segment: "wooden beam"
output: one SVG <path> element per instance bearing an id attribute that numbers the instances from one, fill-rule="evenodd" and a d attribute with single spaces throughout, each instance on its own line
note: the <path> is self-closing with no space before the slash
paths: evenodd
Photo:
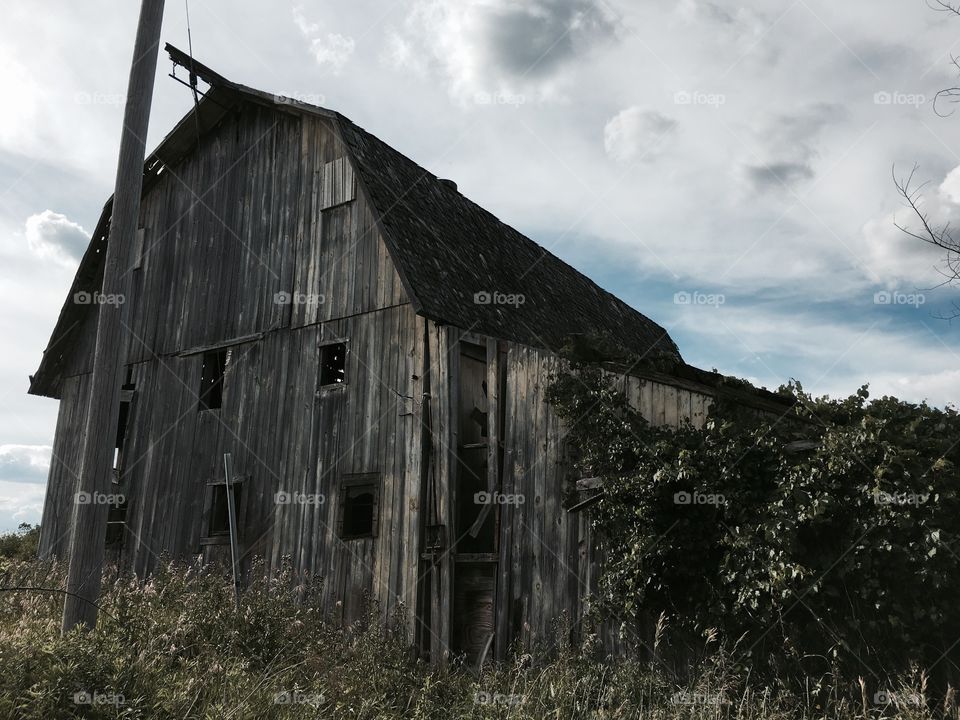
<path id="1" fill-rule="evenodd" d="M 88 499 L 109 495 L 112 470 L 112 460 L 119 414 L 124 345 L 123 328 L 130 315 L 130 302 L 99 304 L 96 340 L 78 491 L 74 504 L 70 556 L 62 623 L 63 632 L 67 632 L 79 625 L 89 629 L 95 626 L 98 612 L 97 602 L 101 588 L 108 506 L 95 502 L 77 503 L 81 493 L 87 493 Z M 120 147 L 109 239 L 107 244 L 102 292 L 104 296 L 123 296 L 127 301 L 130 249 L 136 238 L 144 173 L 145 141 L 147 134 L 165 0 L 142 0 L 130 74 Z"/>

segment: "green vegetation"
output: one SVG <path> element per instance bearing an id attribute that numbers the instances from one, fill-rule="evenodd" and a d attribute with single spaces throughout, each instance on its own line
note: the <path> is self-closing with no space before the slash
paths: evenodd
<path id="1" fill-rule="evenodd" d="M 64 568 L 35 560 L 36 527 L 0 539 L 0 718 L 437 718 L 643 718 L 906 719 L 960 718 L 953 689 L 960 615 L 953 610 L 960 586 L 958 478 L 960 419 L 956 413 L 886 398 L 870 401 L 865 389 L 843 401 L 810 398 L 796 385 L 780 391 L 798 400 L 795 413 L 760 416 L 720 404 L 704 429 L 661 430 L 648 425 L 598 371 L 583 366 L 556 379 L 548 393 L 556 410 L 571 426 L 570 445 L 578 450 L 576 476 L 601 477 L 604 495 L 587 511 L 607 555 L 593 614 L 575 633 L 558 626 L 552 649 L 517 653 L 509 664 L 475 673 L 457 663 L 437 670 L 413 658 L 408 627 L 381 633 L 378 608 L 370 607 L 370 619 L 345 631 L 319 611 L 321 584 L 287 571 L 268 581 L 257 567 L 237 607 L 229 578 L 219 569 L 167 564 L 146 582 L 108 572 L 97 630 L 59 635 Z M 629 659 L 606 659 L 601 641 L 604 626 L 613 627 L 634 650 Z"/>
<path id="2" fill-rule="evenodd" d="M 724 652 L 708 644 L 705 657 L 690 666 L 691 682 L 682 685 L 656 661 L 601 663 L 590 649 L 561 646 L 547 659 L 522 655 L 510 665 L 475 676 L 458 665 L 437 672 L 412 659 L 403 633 L 380 634 L 370 625 L 346 633 L 324 622 L 314 608 L 318 588 L 289 574 L 250 586 L 236 609 L 229 579 L 220 573 L 170 565 L 145 584 L 123 577 L 105 584 L 100 623 L 95 631 L 59 635 L 62 596 L 52 592 L 24 591 L 0 593 L 0 717 L 28 720 L 77 718 L 389 718 L 448 720 L 452 718 L 744 718 L 874 718 L 882 716 L 911 718 L 958 717 L 952 697 L 928 710 L 923 677 L 910 677 L 886 697 L 877 698 L 854 679 L 844 684 L 835 677 L 823 677 L 797 687 L 754 683 Z M 62 567 L 5 560 L 0 565 L 0 587 L 57 588 L 62 581 Z M 665 642 L 671 632 L 661 627 L 660 638 Z"/>
<path id="3" fill-rule="evenodd" d="M 21 560 L 31 560 L 36 557 L 40 531 L 40 527 L 22 523 L 16 532 L 0 534 L 0 558 L 9 558 Z"/>
<path id="4" fill-rule="evenodd" d="M 955 608 L 960 592 L 960 504 L 957 467 L 960 463 L 960 416 L 955 412 L 885 398 L 869 401 L 866 387 L 846 400 L 812 399 L 798 385 L 780 389 L 781 395 L 796 397 L 795 411 L 766 415 L 719 403 L 704 428 L 676 430 L 651 427 L 598 370 L 584 366 L 555 379 L 549 398 L 571 427 L 569 444 L 579 450 L 579 475 L 603 478 L 604 496 L 588 510 L 595 528 L 604 541 L 607 561 L 601 581 L 603 611 L 623 621 L 626 636 L 649 637 L 650 620 L 663 614 L 675 634 L 674 656 L 685 658 L 710 634 L 739 664 L 762 676 L 782 679 L 826 676 L 865 677 L 868 687 L 881 688 L 889 676 L 923 666 L 941 688 L 955 678 L 960 617 Z"/>

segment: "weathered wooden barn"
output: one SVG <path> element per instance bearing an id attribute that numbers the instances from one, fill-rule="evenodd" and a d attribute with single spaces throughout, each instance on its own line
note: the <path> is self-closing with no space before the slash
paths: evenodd
<path id="1" fill-rule="evenodd" d="M 59 414 L 42 525 L 41 555 L 64 557 L 68 546 L 84 432 L 116 432 L 115 494 L 106 541 L 122 568 L 146 575 L 163 557 L 229 559 L 230 541 L 224 456 L 228 453 L 241 567 L 261 556 L 272 571 L 288 558 L 295 568 L 322 578 L 324 607 L 346 624 L 359 617 L 366 597 L 376 600 L 385 621 L 401 608 L 425 655 L 503 656 L 516 639 L 529 648 L 549 639 L 552 623 L 564 613 L 579 618 L 598 569 L 586 516 L 565 508 L 564 493 L 571 481 L 561 426 L 542 397 L 550 374 L 561 361 L 557 351 L 574 336 L 599 337 L 641 357 L 667 358 L 682 368 L 679 352 L 666 331 L 418 165 L 338 113 L 243 87 L 196 63 L 192 70 L 210 86 L 196 107 L 170 133 L 146 162 L 140 226 L 127 281 L 126 372 L 119 428 L 84 428 L 97 310 L 109 224 L 112 204 L 106 203 L 29 392 L 59 399 Z M 649 421 L 663 424 L 702 423 L 718 386 L 637 366 L 618 380 Z M 172 48 L 174 62 L 188 62 Z"/>

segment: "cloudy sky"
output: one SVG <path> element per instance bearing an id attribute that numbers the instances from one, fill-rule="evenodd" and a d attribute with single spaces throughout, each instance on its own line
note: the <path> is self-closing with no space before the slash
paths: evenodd
<path id="1" fill-rule="evenodd" d="M 881 3 L 858 0 L 628 2 L 624 0 L 363 0 L 287 3 L 282 0 L 188 0 L 195 56 L 233 80 L 337 109 L 437 174 L 457 180 L 460 190 L 668 328 L 688 362 L 774 387 L 794 377 L 815 393 L 848 394 L 867 381 L 874 392 L 942 405 L 956 401 L 960 384 L 960 324 L 936 319 L 958 296 L 952 288 L 936 288 L 939 256 L 895 230 L 894 219 L 908 220 L 890 177 L 918 165 L 928 211 L 945 222 L 960 213 L 960 117 L 938 117 L 931 103 L 935 92 L 958 81 L 949 56 L 960 44 L 960 18 L 931 11 L 923 0 Z M 82 252 L 111 188 L 138 3 L 6 0 L 0 34 L 0 276 L 0 331 L 8 340 L 0 360 L 0 531 L 39 519 L 58 403 L 25 395 Z M 187 90 L 166 77 L 170 63 L 161 59 L 148 144 L 152 147 L 192 105 Z M 182 2 L 168 2 L 163 39 L 186 49 L 186 13 Z"/>

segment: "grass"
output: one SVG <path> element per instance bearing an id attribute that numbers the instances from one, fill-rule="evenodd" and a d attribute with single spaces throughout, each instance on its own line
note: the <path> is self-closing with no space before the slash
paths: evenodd
<path id="1" fill-rule="evenodd" d="M 751 682 L 749 670 L 736 667 L 724 651 L 713 646 L 691 675 L 695 680 L 680 685 L 654 663 L 633 661 L 601 662 L 590 649 L 562 646 L 547 659 L 521 655 L 511 663 L 476 676 L 457 664 L 439 671 L 413 659 L 404 632 L 380 633 L 373 622 L 346 632 L 326 622 L 317 609 L 317 586 L 288 575 L 253 583 L 235 608 L 229 579 L 213 569 L 168 565 L 145 583 L 123 576 L 104 585 L 100 623 L 95 631 L 59 634 L 62 594 L 5 588 L 62 588 L 63 568 L 58 565 L 0 558 L 0 718 L 36 719 L 63 718 L 431 718 L 629 718 L 856 719 L 894 717 L 916 720 L 938 717 L 959 718 L 951 693 L 933 703 L 921 673 L 904 679 L 886 699 L 856 679 L 822 678 L 768 688 Z"/>

